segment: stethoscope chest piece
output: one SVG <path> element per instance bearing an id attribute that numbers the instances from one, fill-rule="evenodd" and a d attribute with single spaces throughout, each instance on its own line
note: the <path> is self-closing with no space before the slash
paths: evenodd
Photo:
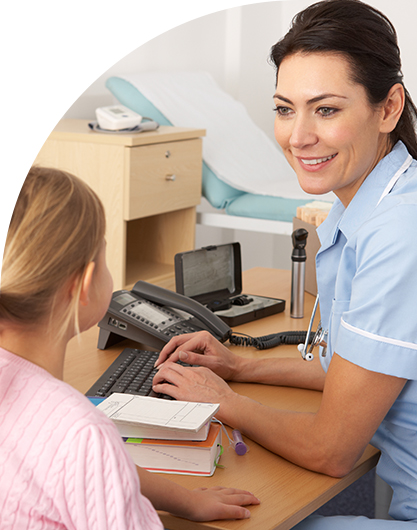
<path id="1" fill-rule="evenodd" d="M 327 350 L 328 331 L 323 329 L 320 322 L 312 341 L 312 345 L 310 349 L 314 348 L 316 346 L 320 346 L 322 347 L 321 356 L 326 358 Z"/>
<path id="2" fill-rule="evenodd" d="M 309 339 L 312 327 L 316 313 L 318 305 L 319 299 L 319 295 L 317 295 L 314 305 L 309 324 L 306 336 L 305 344 L 299 344 L 298 347 L 303 359 L 307 361 L 312 361 L 314 358 L 312 351 L 315 346 L 322 346 L 321 356 L 325 357 L 327 353 L 327 349 L 328 331 L 323 329 L 320 322 L 309 347 Z"/>

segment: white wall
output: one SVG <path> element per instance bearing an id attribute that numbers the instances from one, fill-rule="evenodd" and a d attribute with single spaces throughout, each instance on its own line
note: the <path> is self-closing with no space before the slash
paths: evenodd
<path id="1" fill-rule="evenodd" d="M 221 87 L 244 104 L 255 123 L 273 139 L 273 113 L 274 69 L 268 62 L 269 49 L 282 35 L 282 2 L 268 2 L 234 8 L 208 15 L 175 28 L 139 47 L 110 68 L 87 89 L 65 114 L 66 118 L 84 118 L 93 119 L 96 106 L 110 105 L 115 101 L 105 86 L 107 77 L 149 70 L 208 70 Z M 281 268 L 290 268 L 291 245 L 288 237 L 229 231 L 214 228 L 197 226 L 196 247 L 238 240 L 242 244 L 243 270 L 259 265 Z M 202 208 L 210 209 L 207 204 Z"/>
<path id="2" fill-rule="evenodd" d="M 105 80 L 111 76 L 158 69 L 177 70 L 208 70 L 220 86 L 245 105 L 253 120 L 271 137 L 273 117 L 272 108 L 272 96 L 274 88 L 274 70 L 267 61 L 270 48 L 288 29 L 291 19 L 297 12 L 310 4 L 310 0 L 285 0 L 246 5 L 210 14 L 179 26 L 153 39 L 130 53 L 105 72 L 88 88 L 66 112 L 65 117 L 78 118 L 93 118 L 96 106 L 113 103 L 113 98 L 105 87 Z M 413 0 L 370 0 L 367 2 L 386 14 L 397 29 L 401 51 L 406 85 L 417 101 L 417 70 L 415 66 L 415 29 L 417 17 L 417 2 Z"/>
<path id="3" fill-rule="evenodd" d="M 272 137 L 273 111 L 272 96 L 274 88 L 274 71 L 267 61 L 270 47 L 281 35 L 281 2 L 272 2 L 239 7 L 211 14 L 175 28 L 139 47 L 114 65 L 91 85 L 70 108 L 64 116 L 70 118 L 94 118 L 94 111 L 97 106 L 113 103 L 113 98 L 105 86 L 106 79 L 113 75 L 120 75 L 150 70 L 208 70 L 219 85 L 237 99 L 244 103 L 254 121 Z"/>
<path id="4" fill-rule="evenodd" d="M 274 68 L 268 64 L 269 49 L 287 30 L 294 15 L 311 3 L 310 0 L 285 0 L 252 4 L 217 12 L 194 20 L 177 27 L 157 37 L 133 51 L 114 65 L 94 82 L 69 109 L 64 117 L 93 119 L 96 107 L 114 103 L 113 98 L 105 87 L 107 77 L 149 70 L 208 70 L 220 86 L 245 105 L 255 123 L 273 139 L 273 126 L 272 97 L 274 89 Z M 214 228 L 198 227 L 196 245 L 200 246 L 238 240 L 242 243 L 243 269 L 259 265 L 281 268 L 290 268 L 291 245 L 289 237 L 226 231 Z M 415 51 L 414 36 L 417 17 L 417 2 L 413 0 L 369 0 L 370 4 L 384 12 L 394 24 L 397 30 L 402 53 L 405 82 L 411 95 L 417 100 L 417 72 L 414 59 Z M 211 207 L 204 205 L 205 211 Z"/>

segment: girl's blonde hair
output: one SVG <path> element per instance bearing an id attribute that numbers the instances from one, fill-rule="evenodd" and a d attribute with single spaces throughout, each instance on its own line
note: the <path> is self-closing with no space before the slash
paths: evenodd
<path id="1" fill-rule="evenodd" d="M 78 303 L 83 275 L 88 264 L 96 258 L 102 244 L 105 232 L 105 213 L 100 199 L 82 180 L 66 172 L 54 169 L 39 167 L 32 167 L 26 178 L 16 203 L 6 240 L 1 276 L 0 297 L 0 323 L 35 324 L 51 316 L 56 306 L 58 293 L 68 280 L 73 279 L 77 281 L 78 289 L 73 297 L 58 329 L 54 330 L 58 335 L 63 334 L 72 322 L 74 326 L 74 332 L 78 331 Z"/>

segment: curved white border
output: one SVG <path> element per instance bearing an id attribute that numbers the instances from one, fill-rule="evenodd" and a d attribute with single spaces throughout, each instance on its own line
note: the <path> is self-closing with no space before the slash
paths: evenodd
<path id="1" fill-rule="evenodd" d="M 26 1 L 20 2 L 4 2 L 0 11 L 3 23 L 0 35 L 0 47 L 2 55 L 2 81 L 0 85 L 1 111 L 0 143 L 2 151 L 0 181 L 0 263 L 2 258 L 7 230 L 16 199 L 28 170 L 51 130 L 77 98 L 104 72 L 126 55 L 152 38 L 181 24 L 210 13 L 245 4 L 257 3 L 262 0 L 215 0 L 195 2 L 180 0 L 173 2 L 166 0 L 125 0 L 117 5 L 111 0 L 73 0 L 67 3 L 48 0 Z"/>

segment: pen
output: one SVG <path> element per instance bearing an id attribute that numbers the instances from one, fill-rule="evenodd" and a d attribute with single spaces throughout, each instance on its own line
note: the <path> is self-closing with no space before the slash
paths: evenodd
<path id="1" fill-rule="evenodd" d="M 239 456 L 244 455 L 247 451 L 247 447 L 245 443 L 243 441 L 240 431 L 236 429 L 232 431 L 232 434 L 234 442 L 234 447 L 235 451 Z"/>

